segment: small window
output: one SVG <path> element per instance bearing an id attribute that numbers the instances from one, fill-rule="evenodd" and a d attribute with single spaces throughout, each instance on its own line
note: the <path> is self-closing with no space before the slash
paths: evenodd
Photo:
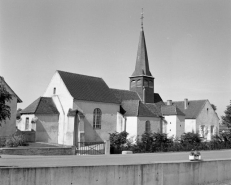
<path id="1" fill-rule="evenodd" d="M 136 86 L 136 82 L 137 81 L 133 80 L 131 82 L 131 88 L 135 88 Z"/>
<path id="2" fill-rule="evenodd" d="M 53 94 L 56 94 L 56 88 L 53 89 Z"/>
<path id="3" fill-rule="evenodd" d="M 150 121 L 146 121 L 145 124 L 145 132 L 150 132 L 151 130 L 151 128 Z"/>
<path id="4" fill-rule="evenodd" d="M 142 85 L 142 81 L 141 80 L 137 80 L 137 87 L 141 87 Z"/>
<path id="5" fill-rule="evenodd" d="M 29 118 L 27 116 L 25 124 L 25 130 L 28 130 L 29 128 Z"/>
<path id="6" fill-rule="evenodd" d="M 101 129 L 101 119 L 102 113 L 100 109 L 99 108 L 95 108 L 97 109 L 94 109 L 93 116 L 93 128 L 96 129 Z"/>
<path id="7" fill-rule="evenodd" d="M 144 80 L 144 87 L 148 87 L 148 81 L 146 80 Z"/>
<path id="8" fill-rule="evenodd" d="M 152 88 L 153 88 L 153 81 L 149 81 L 149 87 Z"/>

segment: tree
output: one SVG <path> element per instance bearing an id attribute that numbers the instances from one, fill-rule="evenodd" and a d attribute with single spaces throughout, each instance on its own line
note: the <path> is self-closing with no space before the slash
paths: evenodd
<path id="1" fill-rule="evenodd" d="M 6 105 L 6 102 L 10 102 L 12 99 L 12 95 L 6 90 L 4 85 L 0 83 L 0 125 L 1 127 L 1 123 L 7 119 L 8 117 L 10 120 L 11 114 L 10 110 L 10 106 Z"/>
<path id="2" fill-rule="evenodd" d="M 21 113 L 22 109 L 20 107 L 17 111 L 16 118 L 17 120 L 21 119 Z"/>
<path id="3" fill-rule="evenodd" d="M 213 104 L 211 104 L 212 107 L 215 112 L 217 109 L 217 107 Z"/>
<path id="4" fill-rule="evenodd" d="M 229 127 L 231 127 L 231 104 L 229 105 L 228 105 L 226 110 L 224 111 L 225 115 L 226 116 L 221 116 L 222 120 L 222 124 L 227 125 Z"/>

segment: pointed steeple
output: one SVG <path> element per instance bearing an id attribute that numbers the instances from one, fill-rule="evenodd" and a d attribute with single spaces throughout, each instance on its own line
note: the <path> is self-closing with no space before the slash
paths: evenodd
<path id="1" fill-rule="evenodd" d="M 137 92 L 144 103 L 154 103 L 154 78 L 151 73 L 149 69 L 149 63 L 148 58 L 146 45 L 144 33 L 143 28 L 143 12 L 142 10 L 141 19 L 141 28 L 139 42 L 138 48 L 137 55 L 135 70 L 130 78 L 130 90 L 133 91 Z"/>
<path id="2" fill-rule="evenodd" d="M 143 28 L 143 12 L 142 10 L 141 17 L 141 28 L 139 42 L 137 54 L 135 70 L 132 75 L 133 76 L 151 76 L 152 78 L 152 75 L 149 69 L 149 63 L 148 58 L 146 45 L 144 33 Z"/>

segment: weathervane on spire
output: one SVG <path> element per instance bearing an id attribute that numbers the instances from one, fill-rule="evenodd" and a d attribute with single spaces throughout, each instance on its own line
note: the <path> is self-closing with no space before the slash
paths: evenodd
<path id="1" fill-rule="evenodd" d="M 144 18 L 143 13 L 143 9 L 142 7 L 141 18 L 141 27 L 143 30 L 143 20 Z"/>

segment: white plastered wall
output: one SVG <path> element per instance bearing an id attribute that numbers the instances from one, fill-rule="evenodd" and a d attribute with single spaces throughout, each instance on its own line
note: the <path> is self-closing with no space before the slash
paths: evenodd
<path id="1" fill-rule="evenodd" d="M 51 80 L 44 94 L 42 95 L 45 97 L 52 97 L 57 108 L 60 114 L 59 117 L 59 123 L 58 140 L 58 144 L 73 145 L 74 122 L 71 118 L 67 118 L 68 110 L 73 108 L 73 98 L 70 94 L 59 74 L 57 71 L 56 71 Z M 54 95 L 53 93 L 55 87 L 56 88 L 56 92 Z"/>
<path id="2" fill-rule="evenodd" d="M 109 103 L 98 102 L 88 101 L 74 100 L 74 109 L 77 109 L 83 112 L 84 116 L 83 121 L 84 125 L 84 129 L 85 141 L 87 142 L 108 140 L 109 138 L 109 133 L 113 133 L 113 132 L 117 131 L 117 116 L 120 109 L 120 105 L 119 104 Z M 93 129 L 93 113 L 96 108 L 100 109 L 102 113 L 101 122 L 101 129 Z"/>
<path id="3" fill-rule="evenodd" d="M 126 117 L 126 132 L 129 134 L 127 138 L 132 140 L 133 141 L 136 139 L 137 135 L 137 119 L 139 118 L 135 117 Z"/>
<path id="4" fill-rule="evenodd" d="M 176 131 L 177 127 L 176 129 L 177 116 L 175 115 L 168 115 L 170 116 L 165 116 L 164 115 L 165 119 L 166 122 L 164 123 L 166 127 L 165 129 L 165 133 L 166 133 L 168 137 L 175 137 L 176 135 Z"/>
<path id="5" fill-rule="evenodd" d="M 196 133 L 196 119 L 185 119 L 185 133 L 189 132 L 193 132 Z"/>

